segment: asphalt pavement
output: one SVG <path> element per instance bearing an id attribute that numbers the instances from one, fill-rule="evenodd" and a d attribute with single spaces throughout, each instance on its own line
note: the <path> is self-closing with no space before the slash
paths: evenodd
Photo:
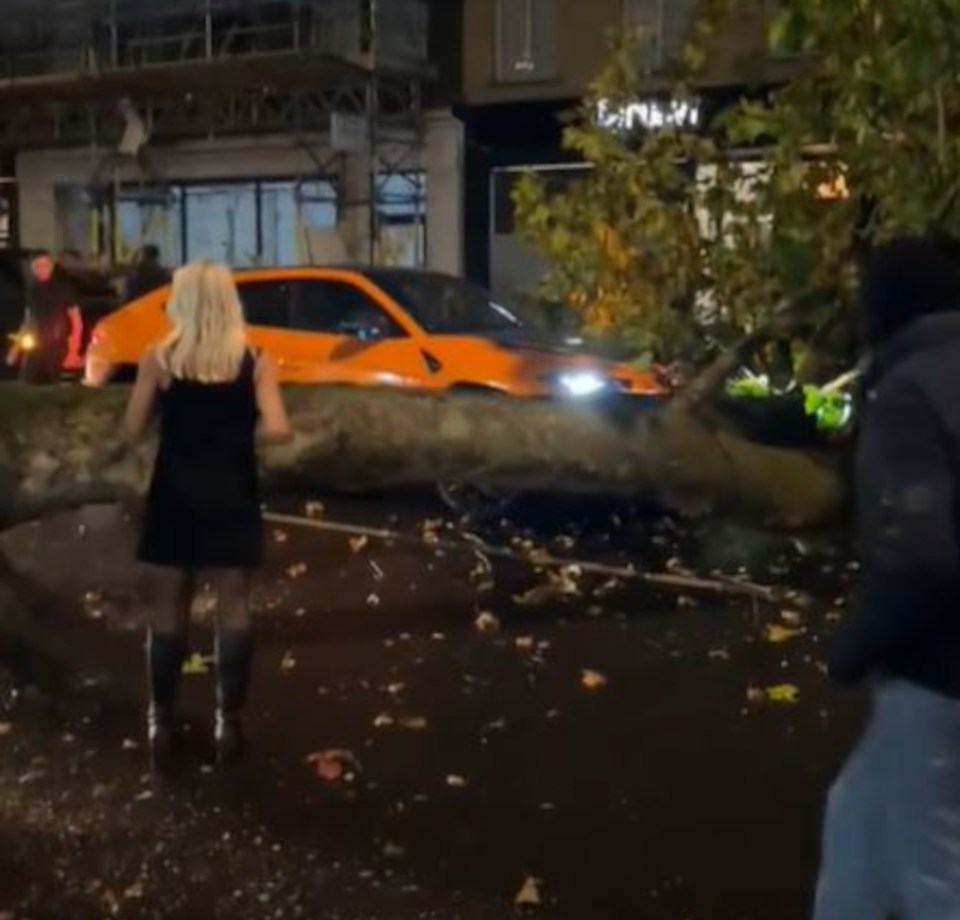
<path id="1" fill-rule="evenodd" d="M 201 599 L 184 699 L 189 741 L 180 770 L 162 782 L 147 774 L 142 739 L 141 618 L 129 525 L 115 508 L 90 509 L 7 534 L 1 543 L 17 564 L 63 598 L 62 628 L 76 638 L 75 669 L 65 690 L 55 665 L 17 661 L 0 678 L 0 919 L 79 920 L 90 918 L 268 918 L 488 920 L 524 912 L 559 920 L 800 920 L 809 914 L 823 796 L 856 730 L 860 703 L 830 688 L 823 674 L 823 650 L 854 574 L 842 561 L 806 555 L 786 543 L 782 552 L 742 555 L 732 540 L 708 547 L 668 522 L 634 524 L 614 509 L 536 511 L 530 533 L 506 525 L 481 534 L 459 528 L 422 501 L 339 500 L 272 509 L 303 520 L 270 526 L 270 565 L 255 589 L 260 645 L 250 717 L 251 752 L 246 764 L 223 773 L 209 766 L 213 599 Z M 684 575 L 685 567 L 812 591 L 809 607 L 789 596 L 774 604 L 681 589 L 657 595 L 627 573 L 583 572 L 583 560 L 619 569 L 633 562 Z M 547 553 L 576 562 L 547 565 Z M 516 554 L 490 552 L 480 539 Z"/>

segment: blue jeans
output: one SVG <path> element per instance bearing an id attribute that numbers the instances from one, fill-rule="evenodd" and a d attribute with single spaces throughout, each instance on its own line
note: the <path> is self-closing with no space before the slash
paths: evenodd
<path id="1" fill-rule="evenodd" d="M 830 792 L 824 828 L 822 863 L 813 920 L 960 920 L 960 702 L 901 681 L 880 684 L 874 693 L 873 712 L 865 734 Z"/>

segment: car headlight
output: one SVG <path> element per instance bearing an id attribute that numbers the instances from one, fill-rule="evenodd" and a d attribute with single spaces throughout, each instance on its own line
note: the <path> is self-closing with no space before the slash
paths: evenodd
<path id="1" fill-rule="evenodd" d="M 571 372 L 562 374 L 557 377 L 557 382 L 562 392 L 567 395 L 578 398 L 587 398 L 606 391 L 611 387 L 612 383 L 610 379 L 595 372 L 585 371 L 581 372 Z"/>

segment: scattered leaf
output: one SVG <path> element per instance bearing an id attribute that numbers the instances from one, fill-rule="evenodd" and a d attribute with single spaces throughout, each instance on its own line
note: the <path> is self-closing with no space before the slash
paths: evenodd
<path id="1" fill-rule="evenodd" d="M 406 689 L 406 685 L 401 682 L 398 682 L 387 685 L 386 690 L 390 695 L 396 696 L 402 693 Z"/>
<path id="2" fill-rule="evenodd" d="M 793 705 L 799 701 L 799 689 L 793 684 L 783 684 L 764 688 L 750 687 L 747 691 L 747 699 L 752 704 L 772 703 L 783 705 Z"/>
<path id="3" fill-rule="evenodd" d="M 765 637 L 766 641 L 772 644 L 783 644 L 799 637 L 803 634 L 802 630 L 792 628 L 778 624 L 771 623 L 766 625 L 765 630 Z"/>
<path id="4" fill-rule="evenodd" d="M 315 501 L 310 501 L 305 504 L 305 512 L 307 517 L 314 519 L 322 517 L 325 512 L 325 507 L 321 502 Z"/>
<path id="5" fill-rule="evenodd" d="M 383 852 L 384 857 L 390 859 L 402 859 L 406 854 L 405 849 L 399 845 L 391 842 L 387 842 L 384 847 Z"/>
<path id="6" fill-rule="evenodd" d="M 428 722 L 426 718 L 421 716 L 402 717 L 399 721 L 399 724 L 402 728 L 413 731 L 425 731 L 428 727 Z"/>
<path id="7" fill-rule="evenodd" d="M 581 674 L 581 683 L 584 688 L 591 691 L 602 689 L 608 684 L 608 680 L 606 676 L 596 670 L 584 669 Z"/>
<path id="8" fill-rule="evenodd" d="M 499 631 L 500 627 L 500 621 L 494 614 L 487 612 L 481 612 L 477 617 L 475 621 L 475 626 L 477 630 L 483 633 L 495 633 Z"/>
<path id="9" fill-rule="evenodd" d="M 367 599 L 367 605 L 371 607 L 378 607 L 380 604 L 380 599 L 379 595 L 375 593 L 371 593 Z"/>
<path id="10" fill-rule="evenodd" d="M 381 728 L 390 727 L 395 724 L 395 719 L 390 715 L 386 713 L 382 713 L 375 718 L 373 724 L 375 728 Z"/>
<path id="11" fill-rule="evenodd" d="M 278 544 L 285 544 L 289 539 L 288 535 L 285 531 L 277 529 L 273 531 L 273 537 L 274 541 Z"/>
<path id="12" fill-rule="evenodd" d="M 799 697 L 799 689 L 795 685 L 789 684 L 783 684 L 766 688 L 766 695 L 770 702 L 782 704 L 797 704 Z"/>
<path id="13" fill-rule="evenodd" d="M 280 666 L 281 671 L 287 672 L 293 670 L 296 666 L 297 662 L 292 652 L 288 651 L 283 655 Z"/>
<path id="14" fill-rule="evenodd" d="M 781 620 L 789 626 L 796 628 L 800 626 L 802 622 L 802 618 L 800 613 L 793 611 L 781 611 L 780 616 Z"/>
<path id="15" fill-rule="evenodd" d="M 523 908 L 540 907 L 543 902 L 540 888 L 541 884 L 539 879 L 532 877 L 527 877 L 514 899 L 515 906 Z"/>
<path id="16" fill-rule="evenodd" d="M 468 786 L 468 780 L 462 776 L 453 774 L 448 776 L 446 781 L 448 786 L 452 788 L 464 788 Z"/>
<path id="17" fill-rule="evenodd" d="M 137 882 L 128 887 L 123 894 L 124 899 L 131 900 L 139 900 L 143 898 L 144 894 L 144 887 L 142 882 Z"/>
<path id="18" fill-rule="evenodd" d="M 208 674 L 214 662 L 212 657 L 194 653 L 185 660 L 182 667 L 182 674 L 189 676 L 200 676 Z"/>
<path id="19" fill-rule="evenodd" d="M 518 650 L 525 651 L 534 651 L 536 644 L 534 637 L 530 636 L 520 636 L 515 639 L 515 645 Z"/>
<path id="20" fill-rule="evenodd" d="M 364 549 L 369 543 L 369 538 L 365 534 L 360 536 L 354 537 L 349 540 L 349 547 L 353 553 L 358 553 Z"/>
<path id="21" fill-rule="evenodd" d="M 13 727 L 11 723 L 5 722 L 0 722 L 0 737 L 8 736 L 13 732 Z"/>
<path id="22" fill-rule="evenodd" d="M 341 781 L 352 782 L 356 775 L 362 773 L 362 767 L 353 752 L 345 749 L 332 749 L 310 754 L 305 758 L 305 762 L 312 767 L 319 778 L 330 783 L 336 783 Z"/>
<path id="23" fill-rule="evenodd" d="M 308 569 L 307 565 L 302 562 L 290 566 L 286 571 L 287 576 L 291 579 L 297 579 L 302 577 L 307 574 Z"/>
<path id="24" fill-rule="evenodd" d="M 711 650 L 708 655 L 709 659 L 729 661 L 731 657 L 729 651 L 724 648 Z"/>

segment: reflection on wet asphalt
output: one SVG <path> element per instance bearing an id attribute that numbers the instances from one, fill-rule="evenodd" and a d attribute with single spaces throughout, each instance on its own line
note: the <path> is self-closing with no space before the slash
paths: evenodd
<path id="1" fill-rule="evenodd" d="M 184 708 L 190 732 L 181 770 L 163 783 L 146 776 L 141 745 L 139 609 L 127 531 L 112 508 L 91 510 L 5 536 L 3 543 L 18 563 L 77 604 L 77 691 L 66 697 L 4 679 L 0 715 L 0 918 L 147 918 L 499 918 L 513 915 L 515 897 L 531 878 L 540 917 L 665 920 L 800 920 L 807 912 L 823 793 L 854 731 L 857 706 L 827 686 L 820 661 L 844 580 L 817 562 L 821 600 L 797 619 L 792 612 L 706 598 L 656 597 L 631 586 L 569 573 L 561 585 L 525 562 L 486 559 L 468 544 L 461 553 L 434 545 L 448 531 L 421 508 L 340 501 L 325 509 L 326 516 L 417 534 L 418 541 L 389 543 L 288 527 L 271 529 L 271 563 L 256 591 L 261 640 L 250 729 L 253 745 L 248 763 L 223 775 L 208 766 L 213 675 L 209 671 L 211 603 L 201 603 Z M 618 560 L 618 551 L 595 533 L 575 540 L 533 537 L 517 551 L 534 557 L 539 549 Z M 811 560 L 771 562 L 780 581 L 810 582 Z M 669 528 L 653 535 L 648 552 L 666 558 L 687 552 Z M 757 702 L 766 687 L 798 690 L 797 703 Z"/>

